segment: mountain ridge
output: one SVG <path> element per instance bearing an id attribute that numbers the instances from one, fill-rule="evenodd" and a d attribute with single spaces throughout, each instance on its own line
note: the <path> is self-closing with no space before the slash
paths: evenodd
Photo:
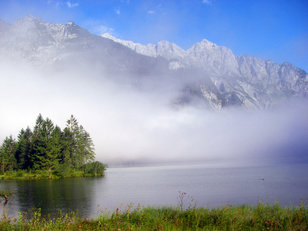
<path id="1" fill-rule="evenodd" d="M 78 65 L 92 70 L 94 66 L 104 72 L 116 73 L 136 83 L 141 83 L 149 80 L 153 83 L 170 84 L 180 85 L 178 96 L 174 101 L 179 105 L 185 106 L 197 101 L 212 109 L 219 110 L 225 107 L 234 106 L 240 106 L 248 108 L 265 108 L 272 107 L 278 101 L 291 98 L 307 97 L 308 89 L 308 76 L 305 71 L 289 63 L 277 64 L 269 60 L 266 61 L 252 56 L 235 56 L 229 48 L 219 46 L 205 39 L 195 44 L 190 48 L 185 50 L 173 43 L 166 41 L 161 41 L 156 44 L 142 45 L 131 41 L 121 40 L 106 34 L 102 36 L 93 35 L 73 22 L 69 22 L 65 24 L 49 23 L 39 18 L 28 16 L 17 21 L 13 24 L 0 23 L 0 30 L 4 33 L 0 38 L 0 50 L 4 60 L 10 57 L 43 66 L 53 66 L 65 68 Z M 178 83 L 181 78 L 182 84 Z"/>
<path id="2" fill-rule="evenodd" d="M 307 96 L 307 73 L 303 70 L 287 62 L 280 64 L 275 63 L 270 60 L 263 60 L 259 58 L 247 55 L 235 56 L 230 49 L 222 46 L 219 46 L 205 39 L 195 44 L 191 48 L 184 50 L 175 44 L 164 41 L 161 41 L 155 44 L 142 45 L 131 41 L 121 40 L 105 33 L 103 36 L 130 48 L 138 53 L 154 57 L 162 56 L 163 57 L 170 61 L 169 66 L 172 69 L 177 69 L 192 66 L 204 69 L 204 71 L 214 73 L 217 75 L 226 76 L 231 76 L 233 75 L 243 79 L 243 77 L 248 78 L 251 85 L 255 84 L 259 85 L 262 80 L 267 87 L 272 88 L 278 83 L 278 87 L 282 90 L 289 90 L 287 86 L 294 89 L 302 96 Z M 214 84 L 216 81 L 216 87 L 224 89 L 225 85 L 221 79 L 214 78 Z M 161 52 L 162 42 L 164 43 L 164 47 L 169 47 L 168 51 Z M 208 98 L 210 94 L 203 91 L 203 95 Z M 262 107 L 267 107 L 264 103 Z"/>

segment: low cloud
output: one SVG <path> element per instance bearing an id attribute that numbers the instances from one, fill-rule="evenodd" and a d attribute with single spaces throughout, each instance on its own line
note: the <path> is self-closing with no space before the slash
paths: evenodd
<path id="1" fill-rule="evenodd" d="M 67 120 L 72 113 L 91 135 L 96 147 L 97 159 L 110 164 L 147 163 L 187 163 L 191 162 L 217 164 L 262 164 L 288 162 L 288 163 L 308 161 L 307 155 L 308 151 L 308 120 L 306 116 L 308 112 L 307 102 L 293 102 L 289 105 L 266 111 L 248 111 L 240 108 L 229 109 L 220 112 L 210 111 L 198 107 L 190 106 L 175 108 L 170 104 L 175 94 L 172 90 L 164 91 L 148 91 L 137 89 L 133 86 L 124 82 L 114 80 L 114 76 L 104 73 L 99 74 L 89 69 L 58 73 L 51 71 L 42 73 L 32 69 L 12 66 L 2 64 L 1 69 L 3 74 L 0 83 L 0 106 L 3 110 L 0 115 L 0 140 L 11 134 L 16 138 L 20 129 L 28 126 L 33 127 L 36 117 L 40 112 L 45 117 L 49 117 L 63 129 Z"/>
<path id="2" fill-rule="evenodd" d="M 147 13 L 150 14 L 155 14 L 155 11 L 153 10 L 148 10 Z"/>

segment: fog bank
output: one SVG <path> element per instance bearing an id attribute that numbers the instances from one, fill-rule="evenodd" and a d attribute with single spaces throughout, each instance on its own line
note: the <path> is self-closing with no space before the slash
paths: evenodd
<path id="1" fill-rule="evenodd" d="M 33 127 L 38 114 L 48 117 L 63 129 L 67 120 L 72 113 L 90 134 L 95 144 L 97 159 L 111 165 L 127 164 L 172 163 L 208 163 L 215 164 L 220 163 L 255 164 L 308 162 L 308 104 L 304 101 L 291 101 L 282 106 L 268 110 L 249 110 L 241 108 L 231 108 L 220 111 L 210 111 L 202 107 L 194 105 L 179 107 L 174 107 L 172 103 L 177 95 L 178 87 L 153 85 L 147 84 L 143 87 L 136 86 L 106 73 L 84 70 L 58 72 L 50 70 L 38 70 L 31 67 L 1 62 L 0 95 L 0 140 L 11 134 L 16 138 L 21 128 Z"/>

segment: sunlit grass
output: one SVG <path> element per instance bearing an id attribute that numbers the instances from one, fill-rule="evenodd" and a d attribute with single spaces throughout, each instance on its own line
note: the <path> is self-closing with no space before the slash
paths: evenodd
<path id="1" fill-rule="evenodd" d="M 278 203 L 274 205 L 258 203 L 257 206 L 232 206 L 228 205 L 212 209 L 194 207 L 186 210 L 179 207 L 169 207 L 155 208 L 151 207 L 143 208 L 140 207 L 133 209 L 129 206 L 124 210 L 117 210 L 112 213 L 102 212 L 94 219 L 85 219 L 81 218 L 75 213 L 62 214 L 55 218 L 41 217 L 40 209 L 32 214 L 31 218 L 27 218 L 27 215 L 21 215 L 17 218 L 13 218 L 3 215 L 0 222 L 0 230 L 259 230 L 308 230 L 308 208 L 302 204 L 298 206 L 290 207 L 281 207 Z"/>

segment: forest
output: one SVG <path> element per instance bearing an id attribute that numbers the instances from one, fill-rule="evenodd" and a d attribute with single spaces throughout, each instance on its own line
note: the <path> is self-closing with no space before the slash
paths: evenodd
<path id="1" fill-rule="evenodd" d="M 21 129 L 16 140 L 11 136 L 5 138 L 0 148 L 0 171 L 2 176 L 21 176 L 26 175 L 30 178 L 57 178 L 79 176 L 104 176 L 105 165 L 95 160 L 95 153 L 94 144 L 89 134 L 77 120 L 73 115 L 67 121 L 66 126 L 63 130 L 52 122 L 49 118 L 44 119 L 40 113 L 36 120 L 35 126 L 32 130 L 28 127 L 25 129 Z"/>

